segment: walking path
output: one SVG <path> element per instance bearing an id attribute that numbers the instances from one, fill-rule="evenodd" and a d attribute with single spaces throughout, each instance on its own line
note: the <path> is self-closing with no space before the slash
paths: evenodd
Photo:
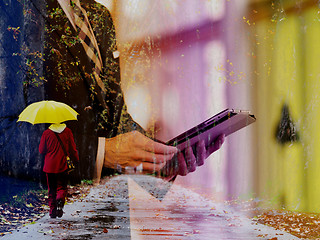
<path id="1" fill-rule="evenodd" d="M 2 237 L 1 240 L 18 240 L 31 239 L 35 240 L 58 239 L 101 239 L 132 239 L 136 240 L 187 239 L 211 240 L 216 239 L 241 239 L 252 240 L 256 239 L 289 240 L 299 239 L 287 233 L 275 230 L 270 227 L 253 222 L 242 213 L 233 209 L 229 206 L 221 203 L 215 203 L 189 190 L 176 185 L 171 186 L 160 179 L 143 175 L 121 175 L 112 178 L 102 185 L 92 188 L 90 193 L 85 199 L 66 205 L 64 209 L 65 213 L 61 219 L 50 219 L 48 214 L 34 224 L 28 225 Z"/>

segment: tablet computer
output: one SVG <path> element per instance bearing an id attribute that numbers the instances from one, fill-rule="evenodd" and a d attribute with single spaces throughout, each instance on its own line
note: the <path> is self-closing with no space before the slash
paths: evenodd
<path id="1" fill-rule="evenodd" d="M 206 147 L 221 134 L 227 136 L 247 126 L 256 121 L 255 116 L 248 111 L 231 109 L 225 109 L 225 110 L 217 114 L 196 126 L 175 137 L 167 142 L 165 144 L 170 145 L 177 147 L 181 152 L 190 145 L 193 149 L 195 156 L 197 155 L 196 150 L 196 143 L 200 140 L 204 140 Z M 178 166 L 177 162 L 177 158 L 175 155 L 172 160 L 168 161 L 166 165 L 161 171 L 161 176 L 169 176 L 175 173 Z"/>

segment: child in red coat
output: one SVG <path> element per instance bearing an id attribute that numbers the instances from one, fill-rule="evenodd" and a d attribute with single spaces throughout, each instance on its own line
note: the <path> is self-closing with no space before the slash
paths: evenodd
<path id="1" fill-rule="evenodd" d="M 58 134 L 69 156 L 77 161 L 79 161 L 78 151 L 77 151 L 72 132 L 65 124 L 52 124 L 48 129 L 44 131 L 40 141 L 39 150 L 40 153 L 45 155 L 44 165 L 43 170 L 46 173 L 48 189 L 48 202 L 50 209 L 50 218 L 62 217 L 63 213 L 63 207 L 65 203 L 65 199 L 67 194 L 68 175 L 67 170 L 68 170 L 65 153 L 56 135 L 56 133 Z"/>

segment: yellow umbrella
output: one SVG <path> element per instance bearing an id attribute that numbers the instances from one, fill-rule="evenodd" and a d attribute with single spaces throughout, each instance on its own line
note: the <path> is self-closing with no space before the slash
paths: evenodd
<path id="1" fill-rule="evenodd" d="M 52 101 L 39 101 L 41 102 L 32 103 L 21 112 L 17 121 L 23 121 L 28 122 L 32 124 L 45 123 L 61 123 L 70 120 L 77 120 L 78 113 L 72 108 L 66 104 L 60 102 Z"/>

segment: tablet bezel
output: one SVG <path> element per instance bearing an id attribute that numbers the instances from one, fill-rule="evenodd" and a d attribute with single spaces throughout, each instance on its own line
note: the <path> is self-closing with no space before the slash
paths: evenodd
<path id="1" fill-rule="evenodd" d="M 219 135 L 224 134 L 227 136 L 236 131 L 252 123 L 256 120 L 255 116 L 248 111 L 239 110 L 231 109 L 225 109 L 225 110 L 208 119 L 194 127 L 177 136 L 166 142 L 167 145 L 175 146 L 181 150 L 187 147 L 187 145 L 193 145 L 201 139 L 205 140 L 206 143 L 213 139 L 217 138 Z"/>

